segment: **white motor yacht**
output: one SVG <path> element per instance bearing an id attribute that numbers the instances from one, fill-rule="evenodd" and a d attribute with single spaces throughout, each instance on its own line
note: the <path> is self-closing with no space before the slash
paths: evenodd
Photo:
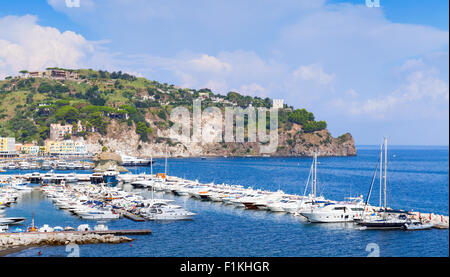
<path id="1" fill-rule="evenodd" d="M 43 162 L 41 166 L 41 169 L 44 170 L 48 170 L 52 168 L 52 167 L 51 163 L 47 160 L 43 161 Z"/>
<path id="2" fill-rule="evenodd" d="M 17 165 L 13 162 L 9 162 L 7 167 L 9 170 L 13 170 L 17 169 Z"/>
<path id="3" fill-rule="evenodd" d="M 22 170 L 29 170 L 30 168 L 30 164 L 28 162 L 24 161 L 23 161 L 19 163 L 19 168 Z"/>
<path id="4" fill-rule="evenodd" d="M 100 220 L 107 220 L 116 219 L 120 218 L 120 215 L 111 211 L 105 210 L 90 210 L 92 211 L 81 212 L 77 214 L 83 219 Z"/>
<path id="5" fill-rule="evenodd" d="M 330 203 L 323 206 L 314 207 L 309 211 L 303 211 L 299 213 L 307 218 L 309 222 L 320 223 L 326 223 L 349 222 L 359 220 L 362 218 L 364 210 L 364 204 L 360 203 L 356 204 L 346 204 Z"/>
<path id="6" fill-rule="evenodd" d="M 66 169 L 69 170 L 74 170 L 75 168 L 75 163 L 71 162 L 67 163 Z"/>
<path id="7" fill-rule="evenodd" d="M 58 170 L 66 170 L 67 168 L 67 163 L 64 161 L 58 161 L 56 165 Z"/>
<path id="8" fill-rule="evenodd" d="M 31 164 L 30 162 L 30 167 L 29 168 L 33 170 L 35 170 L 39 168 L 38 164 L 36 162 L 32 162 Z"/>
<path id="9" fill-rule="evenodd" d="M 76 183 L 78 182 L 78 178 L 76 174 L 74 173 L 70 173 L 66 175 L 65 179 L 66 183 Z"/>
<path id="10" fill-rule="evenodd" d="M 51 170 L 50 172 L 48 172 L 42 175 L 42 179 L 43 183 L 52 183 L 54 178 L 54 174 Z"/>
<path id="11" fill-rule="evenodd" d="M 195 214 L 191 212 L 187 211 L 183 209 L 177 209 L 158 207 L 160 208 L 154 208 L 150 210 L 146 213 L 146 217 L 150 220 L 158 220 L 156 221 L 163 220 L 191 220 Z"/>
<path id="12" fill-rule="evenodd" d="M 83 165 L 80 161 L 76 161 L 74 164 L 74 169 L 79 170 L 83 169 Z"/>

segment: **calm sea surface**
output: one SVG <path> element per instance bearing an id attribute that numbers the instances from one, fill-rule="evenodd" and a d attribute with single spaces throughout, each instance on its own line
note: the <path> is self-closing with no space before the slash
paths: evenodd
<path id="1" fill-rule="evenodd" d="M 405 231 L 359 231 L 351 224 L 309 224 L 298 218 L 288 215 L 248 210 L 166 194 L 156 196 L 172 199 L 190 211 L 197 213 L 194 220 L 162 223 L 151 222 L 139 223 L 124 219 L 107 222 L 109 229 L 151 228 L 153 232 L 151 236 L 129 236 L 137 239 L 131 243 L 115 245 L 100 244 L 94 245 L 80 245 L 79 252 L 81 256 L 137 256 L 160 257 L 189 256 L 283 256 L 288 257 L 317 256 L 331 257 L 340 256 L 367 256 L 370 243 L 378 245 L 380 256 L 449 256 L 449 230 Z M 391 146 L 389 150 L 388 177 L 388 207 L 449 215 L 449 147 L 399 147 Z M 191 158 L 187 159 L 169 159 L 168 174 L 207 183 L 211 182 L 233 184 L 275 191 L 281 189 L 288 193 L 303 194 L 312 158 L 211 158 L 203 159 Z M 349 196 L 367 195 L 378 157 L 378 147 L 360 146 L 356 157 L 319 158 L 318 173 L 319 191 L 328 199 L 341 200 Z M 25 197 L 18 203 L 6 210 L 5 216 L 24 216 L 28 218 L 23 227 L 30 225 L 32 212 L 34 212 L 36 226 L 45 224 L 76 227 L 83 223 L 89 223 L 93 227 L 96 222 L 83 220 L 55 207 L 37 190 Z M 41 247 L 27 249 L 9 256 L 37 256 L 40 250 L 42 256 L 66 256 L 70 253 L 63 247 Z M 164 160 L 157 160 L 153 172 L 164 172 Z M 377 206 L 379 193 L 376 185 L 372 195 L 371 203 Z M 129 168 L 131 172 L 150 172 L 150 168 Z M 133 189 L 145 195 L 151 196 L 147 190 Z M 128 185 L 123 189 L 134 190 Z"/>

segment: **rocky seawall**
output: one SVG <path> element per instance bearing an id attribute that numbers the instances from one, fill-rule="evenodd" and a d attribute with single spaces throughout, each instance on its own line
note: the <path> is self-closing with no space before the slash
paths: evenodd
<path id="1" fill-rule="evenodd" d="M 84 234 L 72 232 L 62 232 L 58 233 L 7 233 L 0 234 L 0 253 L 9 249 L 21 249 L 25 247 L 48 245 L 59 246 L 57 245 L 79 244 L 77 245 L 86 244 L 108 243 L 115 244 L 134 241 L 134 239 L 123 236 L 118 236 L 111 234 L 96 234 L 92 233 L 88 234 Z"/>

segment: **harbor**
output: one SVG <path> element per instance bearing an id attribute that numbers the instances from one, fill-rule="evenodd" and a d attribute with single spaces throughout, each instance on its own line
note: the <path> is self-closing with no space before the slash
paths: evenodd
<path id="1" fill-rule="evenodd" d="M 164 222 L 172 222 L 169 226 L 191 226 L 202 223 L 206 219 L 201 215 L 210 211 L 237 214 L 256 224 L 263 224 L 268 218 L 279 219 L 291 224 L 296 222 L 297 228 L 314 224 L 293 207 L 298 207 L 302 203 L 306 203 L 317 193 L 313 202 L 325 204 L 329 207 L 341 205 L 365 207 L 368 214 L 380 211 L 378 205 L 365 205 L 371 177 L 361 189 L 366 195 L 354 194 L 349 197 L 334 198 L 326 194 L 327 190 L 323 189 L 327 174 L 326 165 L 329 159 L 318 158 L 317 169 L 314 173 L 314 158 L 307 158 L 302 162 L 304 170 L 303 181 L 296 182 L 295 193 L 283 191 L 281 186 L 265 189 L 222 182 L 204 182 L 177 174 L 177 169 L 180 165 L 187 166 L 182 160 L 170 160 L 168 168 L 164 166 L 164 161 L 154 167 L 129 168 L 131 172 L 117 175 L 117 185 L 92 184 L 90 178 L 96 173 L 76 172 L 77 183 L 66 183 L 67 179 L 61 177 L 69 177 L 69 173 L 53 173 L 60 176 L 56 184 L 52 181 L 32 185 L 34 193 L 38 193 L 56 209 L 61 211 L 74 220 L 80 219 L 93 223 L 97 220 L 107 220 L 107 225 L 130 225 L 135 229 L 147 228 L 147 224 L 156 224 L 156 230 Z M 432 222 L 432 228 L 438 232 L 448 232 L 448 216 L 435 212 L 430 212 L 418 208 L 410 209 L 406 206 L 403 211 L 412 221 Z M 103 217 L 88 219 L 89 215 L 85 213 L 74 213 L 74 207 L 64 208 L 61 196 L 76 195 L 79 200 L 86 196 L 85 201 L 92 201 L 91 211 L 104 211 Z M 355 220 L 343 220 L 330 223 L 319 224 L 317 228 L 328 230 L 327 226 L 332 229 L 339 228 L 346 230 L 352 229 L 356 232 L 363 232 Z M 25 183 L 30 181 L 31 172 L 25 173 L 17 171 L 17 174 L 2 174 L 0 180 L 10 179 L 21 180 Z M 158 217 L 157 208 L 165 207 L 161 212 L 171 217 Z M 206 160 L 194 159 L 193 164 L 197 166 Z M 243 159 L 248 163 L 257 159 Z M 156 173 L 168 171 L 168 175 Z M 48 171 L 39 173 L 48 176 Z M 65 199 L 66 203 L 70 203 L 70 199 Z M 172 209 L 179 212 L 167 212 Z M 424 231 L 419 233 L 424 234 L 431 231 Z M 206 161 L 214 163 L 215 159 Z M 177 175 L 170 175 L 171 171 Z M 199 212 L 198 207 L 203 207 Z M 150 227 L 154 233 L 154 227 Z"/>

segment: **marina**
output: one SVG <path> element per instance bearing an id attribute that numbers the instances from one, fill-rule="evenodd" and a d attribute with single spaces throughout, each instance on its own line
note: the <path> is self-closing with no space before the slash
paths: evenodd
<path id="1" fill-rule="evenodd" d="M 345 207 L 337 210 L 345 213 L 355 207 L 361 208 L 352 217 L 342 220 L 330 221 L 324 224 L 332 229 L 339 228 L 346 230 L 352 229 L 356 232 L 362 232 L 361 226 L 357 224 L 364 210 L 370 214 L 385 211 L 374 205 L 365 205 L 366 197 L 353 193 L 353 197 L 346 196 L 348 189 L 341 198 L 329 196 L 323 188 L 328 171 L 326 165 L 330 159 L 317 158 L 318 163 L 314 158 L 302 159 L 303 168 L 308 169 L 303 176 L 303 182 L 296 182 L 295 189 L 296 193 L 288 192 L 282 191 L 280 186 L 264 189 L 241 185 L 232 185 L 225 182 L 202 182 L 197 179 L 182 178 L 170 174 L 171 172 L 180 176 L 176 171 L 181 164 L 185 167 L 183 160 L 170 160 L 168 169 L 163 167 L 135 169 L 130 168 L 130 173 L 121 174 L 117 175 L 118 184 L 109 186 L 104 183 L 100 185 L 91 183 L 90 178 L 94 173 L 77 172 L 74 176 L 78 179 L 78 183 L 66 183 L 67 173 L 58 173 L 64 182 L 34 185 L 34 193 L 38 193 L 50 201 L 55 208 L 61 210 L 70 217 L 89 221 L 87 214 L 75 213 L 64 207 L 64 203 L 55 201 L 48 197 L 53 189 L 70 188 L 64 195 L 79 193 L 78 200 L 87 195 L 86 201 L 102 201 L 102 203 L 95 203 L 91 208 L 107 211 L 114 210 L 118 218 L 107 219 L 108 213 L 103 214 L 104 218 L 99 217 L 98 220 L 107 220 L 107 225 L 123 225 L 119 222 L 133 222 L 133 229 L 140 229 L 139 225 L 145 225 L 149 222 L 175 221 L 172 225 L 199 224 L 206 219 L 201 215 L 215 209 L 218 213 L 229 212 L 241 214 L 251 222 L 258 218 L 264 222 L 266 217 L 278 219 L 293 223 L 299 226 L 312 224 L 315 220 L 310 220 L 302 214 L 310 211 L 313 203 L 315 207 L 334 208 Z M 404 211 L 412 221 L 403 225 L 405 230 L 420 230 L 444 228 L 438 232 L 448 232 L 448 216 L 442 215 L 438 212 L 432 213 L 418 212 L 419 208 L 413 209 L 407 207 Z M 18 174 L 2 174 L 0 179 L 25 179 L 30 177 L 17 170 Z M 243 164 L 259 162 L 253 158 L 242 158 Z M 370 186 L 370 176 L 369 181 L 357 191 L 367 191 Z M 158 212 L 172 216 L 157 218 Z M 193 159 L 194 164 L 199 165 L 201 159 Z M 415 222 L 421 219 L 425 223 L 419 226 Z M 168 175 L 151 173 L 169 171 Z M 206 210 L 198 210 L 198 206 L 205 207 Z M 65 199 L 66 203 L 70 203 L 70 199 Z M 49 172 L 41 172 L 42 176 Z M 195 214 L 190 217 L 187 213 Z M 133 199 L 130 203 L 127 198 Z M 375 165 L 376 160 L 370 164 Z M 303 211 L 298 209 L 303 206 Z M 393 211 L 387 206 L 388 211 Z"/>

